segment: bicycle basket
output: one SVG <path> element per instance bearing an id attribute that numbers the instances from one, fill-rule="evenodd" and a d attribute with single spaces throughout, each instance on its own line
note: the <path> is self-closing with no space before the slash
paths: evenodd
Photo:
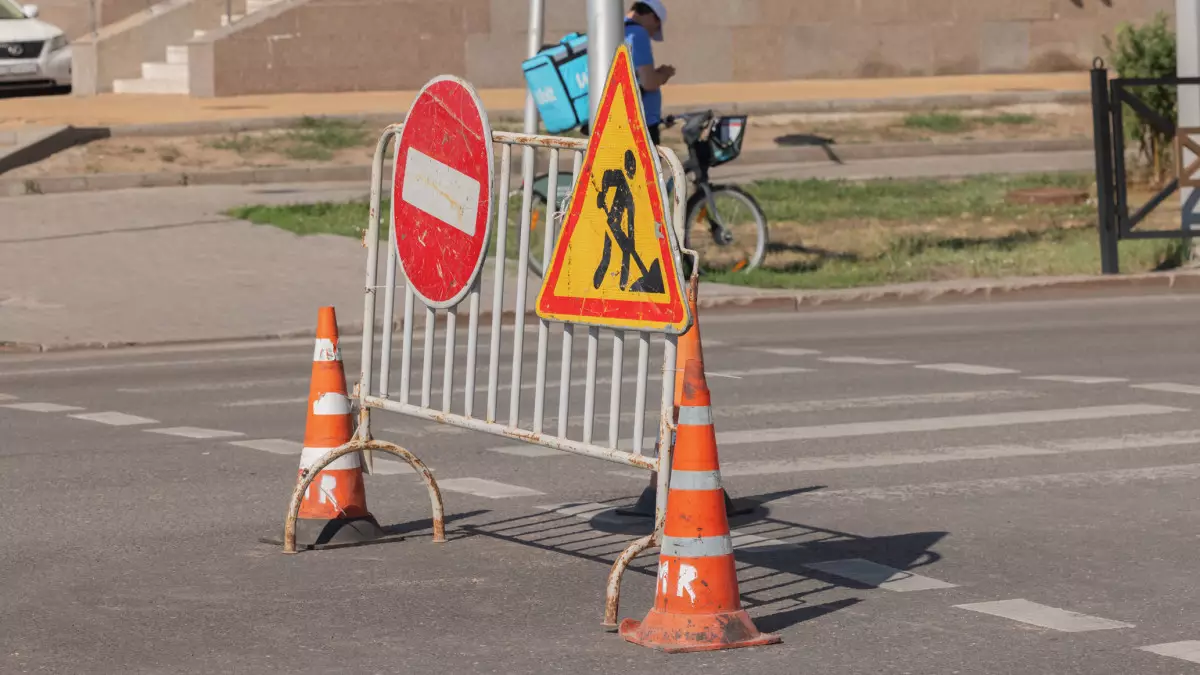
<path id="1" fill-rule="evenodd" d="M 722 116 L 713 122 L 708 138 L 711 154 L 711 161 L 710 166 L 717 166 L 735 160 L 740 154 L 743 140 L 747 116 Z"/>

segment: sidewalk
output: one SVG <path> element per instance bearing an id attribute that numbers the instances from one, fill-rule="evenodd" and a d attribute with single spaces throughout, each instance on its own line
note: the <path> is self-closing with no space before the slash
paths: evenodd
<path id="1" fill-rule="evenodd" d="M 54 96 L 0 99 L 0 129 L 30 126 L 112 127 L 269 118 L 292 118 L 304 115 L 395 115 L 399 120 L 408 109 L 417 92 L 360 92 L 274 95 L 200 99 L 176 95 L 102 95 L 95 97 Z M 872 102 L 923 99 L 925 105 L 936 106 L 939 98 L 959 96 L 1053 94 L 1064 92 L 1087 92 L 1090 78 L 1087 72 L 1068 73 L 952 76 L 937 77 L 668 85 L 663 98 L 671 109 L 712 106 L 733 110 L 745 109 L 788 111 L 788 103 L 810 103 L 814 109 L 837 109 L 839 102 L 851 108 Z M 520 118 L 525 96 L 524 89 L 491 89 L 478 92 L 493 118 Z"/>

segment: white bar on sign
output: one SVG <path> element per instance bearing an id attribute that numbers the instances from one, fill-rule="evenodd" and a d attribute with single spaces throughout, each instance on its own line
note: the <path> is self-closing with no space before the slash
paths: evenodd
<path id="1" fill-rule="evenodd" d="M 405 176 L 402 191 L 402 199 L 416 208 L 471 236 L 475 235 L 480 187 L 479 181 L 409 146 L 406 158 Z"/>

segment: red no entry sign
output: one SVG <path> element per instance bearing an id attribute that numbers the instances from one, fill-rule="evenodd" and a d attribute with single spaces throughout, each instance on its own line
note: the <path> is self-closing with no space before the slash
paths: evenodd
<path id="1" fill-rule="evenodd" d="M 392 195 L 395 240 L 402 269 L 411 288 L 428 305 L 442 309 L 456 305 L 470 289 L 481 270 L 490 236 L 493 172 L 492 133 L 485 110 L 474 90 L 466 82 L 451 76 L 440 76 L 427 83 L 412 105 L 397 144 Z"/>

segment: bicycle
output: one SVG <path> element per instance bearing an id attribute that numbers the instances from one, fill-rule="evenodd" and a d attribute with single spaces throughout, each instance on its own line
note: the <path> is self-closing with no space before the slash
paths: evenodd
<path id="1" fill-rule="evenodd" d="M 754 197 L 736 185 L 711 183 L 708 172 L 711 168 L 733 161 L 740 155 L 747 116 L 716 116 L 712 109 L 667 116 L 663 121 L 663 127 L 670 128 L 683 121 L 682 138 L 689 151 L 683 167 L 695 189 L 686 202 L 686 217 L 683 247 L 698 251 L 702 272 L 748 272 L 762 265 L 768 245 L 769 233 L 766 215 Z M 533 188 L 533 211 L 531 218 L 529 269 L 532 274 L 542 277 L 541 244 L 546 233 L 540 222 L 545 209 L 549 175 L 544 173 L 536 176 Z M 566 214 L 573 186 L 573 174 L 568 171 L 559 171 L 556 198 L 558 214 Z M 709 238 L 694 236 L 693 228 L 707 223 Z M 510 193 L 510 204 L 515 196 L 519 204 L 523 189 L 518 188 Z M 666 185 L 668 196 L 673 190 L 673 178 Z"/>

